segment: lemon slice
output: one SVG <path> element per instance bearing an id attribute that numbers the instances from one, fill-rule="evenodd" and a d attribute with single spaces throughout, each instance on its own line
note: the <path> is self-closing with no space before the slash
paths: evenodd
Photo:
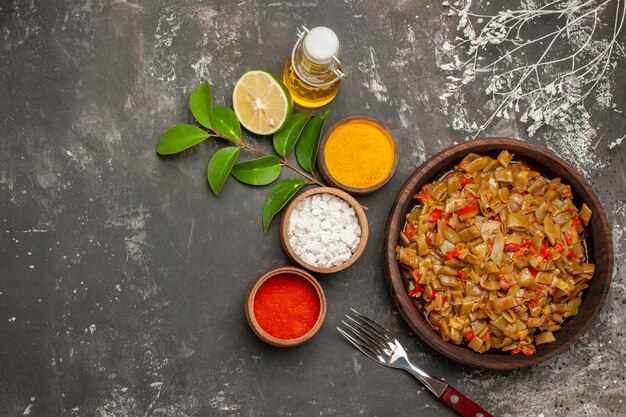
<path id="1" fill-rule="evenodd" d="M 258 70 L 246 72 L 239 80 L 234 87 L 233 98 L 233 108 L 241 124 L 250 132 L 261 135 L 270 135 L 278 131 L 292 113 L 293 106 L 291 96 L 282 82 L 269 72 Z"/>

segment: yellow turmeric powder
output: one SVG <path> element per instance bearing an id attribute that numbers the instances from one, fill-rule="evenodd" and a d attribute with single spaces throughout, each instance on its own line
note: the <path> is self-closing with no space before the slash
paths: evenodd
<path id="1" fill-rule="evenodd" d="M 336 181 L 344 185 L 354 188 L 367 188 L 379 184 L 387 178 L 393 167 L 395 156 L 395 149 L 391 138 L 383 127 L 369 120 L 357 119 L 341 124 L 332 131 L 324 147 L 324 158 L 329 172 Z"/>

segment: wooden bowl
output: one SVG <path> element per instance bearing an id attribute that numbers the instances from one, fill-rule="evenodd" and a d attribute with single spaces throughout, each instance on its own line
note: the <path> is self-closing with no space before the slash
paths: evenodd
<path id="1" fill-rule="evenodd" d="M 328 274 L 337 272 L 347 268 L 353 264 L 360 257 L 364 250 L 367 243 L 369 233 L 367 217 L 360 203 L 347 193 L 336 188 L 328 187 L 317 187 L 306 191 L 296 197 L 285 210 L 282 218 L 281 227 L 281 242 L 284 249 L 291 260 L 302 267 L 311 271 L 322 274 Z M 360 242 L 352 256 L 345 262 L 339 265 L 329 268 L 323 268 L 307 264 L 299 258 L 289 243 L 288 234 L 288 221 L 295 206 L 303 199 L 315 194 L 323 194 L 325 193 L 332 194 L 346 201 L 355 211 L 361 230 Z"/>
<path id="2" fill-rule="evenodd" d="M 279 347 L 291 347 L 300 345 L 314 336 L 321 327 L 324 321 L 327 309 L 326 299 L 322 288 L 318 281 L 308 272 L 298 268 L 289 266 L 283 266 L 271 270 L 262 275 L 251 287 L 248 292 L 245 305 L 245 312 L 248 323 L 255 334 L 262 340 L 271 345 Z M 314 287 L 318 295 L 320 303 L 320 312 L 317 320 L 314 326 L 305 334 L 295 339 L 283 339 L 277 338 L 267 333 L 258 323 L 254 314 L 254 301 L 257 291 L 265 281 L 274 276 L 283 273 L 287 273 L 296 275 L 305 279 Z"/>
<path id="3" fill-rule="evenodd" d="M 385 269 L 387 281 L 395 303 L 407 323 L 427 344 L 440 353 L 457 362 L 474 367 L 504 371 L 530 366 L 550 359 L 569 348 L 593 323 L 604 305 L 611 282 L 614 258 L 610 227 L 600 200 L 586 181 L 575 169 L 552 152 L 542 147 L 517 140 L 498 138 L 488 138 L 462 143 L 451 147 L 433 156 L 416 170 L 407 181 L 397 196 L 389 217 L 386 230 Z M 567 319 L 561 330 L 555 332 L 556 342 L 538 346 L 535 354 L 529 357 L 496 352 L 479 354 L 466 347 L 444 341 L 425 319 L 408 296 L 396 257 L 396 247 L 406 215 L 413 203 L 413 195 L 421 190 L 422 186 L 442 176 L 470 152 L 496 156 L 504 148 L 514 153 L 514 160 L 526 162 L 548 177 L 560 177 L 572 186 L 576 207 L 585 202 L 593 212 L 588 229 L 588 257 L 596 266 L 595 274 L 584 293 L 580 309 L 574 317 Z"/>
<path id="4" fill-rule="evenodd" d="M 353 115 L 338 121 L 329 128 L 324 134 L 321 141 L 317 161 L 318 168 L 325 181 L 334 187 L 339 188 L 354 196 L 366 196 L 376 191 L 381 188 L 392 178 L 396 171 L 399 161 L 400 152 L 392 133 L 385 124 L 371 117 L 364 115 Z M 394 160 L 391 170 L 386 178 L 381 182 L 370 187 L 364 188 L 354 188 L 341 183 L 334 178 L 331 174 L 326 163 L 325 152 L 325 146 L 330 136 L 335 129 L 344 124 L 355 120 L 365 120 L 377 125 L 386 132 L 390 139 L 394 150 Z"/>

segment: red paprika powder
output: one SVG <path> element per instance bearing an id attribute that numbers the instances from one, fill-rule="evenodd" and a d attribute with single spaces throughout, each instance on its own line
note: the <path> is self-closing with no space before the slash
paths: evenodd
<path id="1" fill-rule="evenodd" d="M 320 301 L 319 296 L 315 288 L 309 281 L 302 277 L 294 274 L 282 273 L 269 278 L 259 287 L 254 297 L 254 315 L 259 326 L 266 332 L 274 337 L 285 340 L 294 339 L 304 335 L 315 325 L 320 313 Z"/>

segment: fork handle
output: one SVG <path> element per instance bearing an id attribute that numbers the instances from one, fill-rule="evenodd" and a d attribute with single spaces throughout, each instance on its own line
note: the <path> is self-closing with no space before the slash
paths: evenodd
<path id="1" fill-rule="evenodd" d="M 493 417 L 493 415 L 483 409 L 453 387 L 448 384 L 443 391 L 439 398 L 445 403 L 456 411 L 460 415 L 464 417 Z"/>

